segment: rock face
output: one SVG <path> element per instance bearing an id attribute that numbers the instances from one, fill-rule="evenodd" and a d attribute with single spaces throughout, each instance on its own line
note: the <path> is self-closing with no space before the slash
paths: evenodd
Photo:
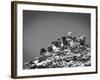
<path id="1" fill-rule="evenodd" d="M 32 69 L 47 68 L 57 68 L 72 67 L 79 67 L 83 66 L 83 67 L 87 66 L 91 66 L 91 56 L 90 43 L 89 45 L 86 41 L 86 37 L 84 35 L 79 38 L 76 37 L 70 34 L 71 32 L 66 35 L 67 36 L 62 36 L 62 37 L 57 39 L 57 40 L 52 42 L 51 44 L 47 49 L 41 48 L 40 52 L 40 56 L 35 58 L 36 59 L 31 60 L 31 61 L 24 64 L 24 69 Z"/>

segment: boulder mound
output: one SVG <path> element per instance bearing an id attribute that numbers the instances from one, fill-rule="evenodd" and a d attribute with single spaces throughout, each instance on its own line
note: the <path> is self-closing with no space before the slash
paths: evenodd
<path id="1" fill-rule="evenodd" d="M 40 56 L 38 57 L 37 57 L 29 62 L 26 62 L 24 65 L 24 69 L 32 69 L 47 68 L 59 68 L 74 67 L 80 67 L 91 66 L 91 51 L 90 44 L 86 42 L 86 37 L 84 35 L 79 37 L 79 38 L 68 33 L 66 36 L 62 36 L 62 37 L 57 39 L 56 41 L 52 41 L 50 46 L 46 49 L 45 48 L 41 48 L 40 52 Z"/>

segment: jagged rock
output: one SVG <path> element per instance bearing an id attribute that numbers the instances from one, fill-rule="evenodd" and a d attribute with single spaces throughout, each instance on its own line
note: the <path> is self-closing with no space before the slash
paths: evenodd
<path id="1" fill-rule="evenodd" d="M 84 36 L 80 36 L 82 37 L 78 38 L 75 36 L 71 36 L 71 33 L 68 33 L 68 35 L 57 39 L 57 41 L 53 41 L 51 44 L 47 49 L 47 50 L 43 48 L 41 48 L 40 53 L 40 57 L 38 57 L 32 60 L 31 61 L 24 64 L 24 69 L 29 69 L 44 68 L 59 68 L 74 67 L 80 67 L 91 66 L 91 53 L 90 53 L 91 51 L 90 44 L 87 44 L 86 41 L 86 37 Z"/>

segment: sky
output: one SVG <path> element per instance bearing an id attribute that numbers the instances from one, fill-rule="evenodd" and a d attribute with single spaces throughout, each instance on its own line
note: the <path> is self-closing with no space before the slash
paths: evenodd
<path id="1" fill-rule="evenodd" d="M 91 19 L 90 14 L 82 13 L 77 13 L 61 12 L 53 12 L 41 11 L 37 11 L 23 10 L 23 63 L 30 61 L 36 57 L 38 57 L 40 54 L 40 49 L 43 48 L 47 49 L 50 46 L 51 42 L 56 40 L 56 39 L 65 35 L 67 35 L 67 34 L 69 31 L 74 32 L 72 34 L 78 37 L 83 36 L 81 35 L 86 35 L 87 42 L 90 43 L 91 39 L 90 37 L 91 35 L 90 31 L 91 25 L 90 21 Z"/>

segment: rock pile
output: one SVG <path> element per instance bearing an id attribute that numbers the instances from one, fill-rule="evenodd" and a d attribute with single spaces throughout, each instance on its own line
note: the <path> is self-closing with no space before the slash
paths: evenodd
<path id="1" fill-rule="evenodd" d="M 31 69 L 46 68 L 57 68 L 72 67 L 76 67 L 87 66 L 91 66 L 91 56 L 90 43 L 89 45 L 86 41 L 86 37 L 84 35 L 78 38 L 70 34 L 72 33 L 70 31 L 66 36 L 62 36 L 62 37 L 57 39 L 57 40 L 52 42 L 50 46 L 46 49 L 45 48 L 41 48 L 40 52 L 40 56 L 35 58 L 36 59 L 31 60 L 31 61 L 24 64 L 24 69 Z"/>

